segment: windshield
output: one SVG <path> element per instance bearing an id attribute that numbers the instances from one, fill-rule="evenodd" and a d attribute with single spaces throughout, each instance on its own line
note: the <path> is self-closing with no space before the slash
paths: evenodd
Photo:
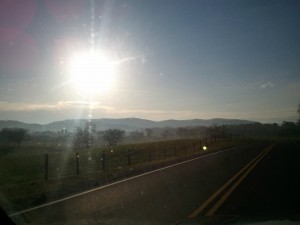
<path id="1" fill-rule="evenodd" d="M 182 222 L 204 223 L 209 218 L 224 223 L 238 219 L 261 221 L 284 220 L 291 222 L 299 218 L 300 206 L 298 163 L 300 138 L 300 29 L 300 2 L 291 0 L 284 1 L 162 0 L 1 0 L 0 8 L 0 206 L 15 224 L 176 224 Z"/>

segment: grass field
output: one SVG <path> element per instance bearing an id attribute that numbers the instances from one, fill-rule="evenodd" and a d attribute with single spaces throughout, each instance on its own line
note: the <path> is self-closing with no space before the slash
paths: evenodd
<path id="1" fill-rule="evenodd" d="M 72 151 L 74 150 L 55 151 L 48 149 L 32 149 L 20 148 L 1 156 L 0 161 L 0 188 L 2 196 L 0 198 L 2 207 L 9 212 L 19 210 L 45 202 L 103 184 L 136 173 L 154 168 L 173 161 L 205 153 L 202 147 L 207 144 L 207 152 L 214 151 L 239 145 L 246 142 L 241 140 L 229 141 L 220 141 L 214 142 L 206 140 L 186 139 L 137 144 L 133 145 L 124 145 L 113 148 L 98 148 L 87 150 Z M 46 156 L 49 160 L 46 164 Z"/>
<path id="2" fill-rule="evenodd" d="M 7 184 L 30 182 L 45 180 L 58 179 L 65 177 L 76 175 L 92 174 L 96 172 L 106 172 L 114 170 L 120 170 L 126 166 L 130 166 L 144 163 L 170 159 L 193 154 L 201 151 L 204 145 L 218 145 L 229 142 L 224 142 L 213 140 L 214 142 L 205 139 L 201 140 L 197 139 L 184 139 L 182 140 L 174 140 L 126 145 L 122 145 L 112 148 L 95 148 L 87 150 L 85 149 L 76 151 L 71 149 L 60 150 L 48 148 L 41 148 L 27 147 L 17 148 L 0 157 L 0 185 Z M 232 142 L 236 143 L 237 141 Z"/>

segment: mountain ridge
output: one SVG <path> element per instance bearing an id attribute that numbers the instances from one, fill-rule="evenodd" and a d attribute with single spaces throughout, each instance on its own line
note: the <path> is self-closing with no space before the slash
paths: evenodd
<path id="1" fill-rule="evenodd" d="M 175 127 L 201 126 L 224 125 L 245 124 L 249 124 L 256 123 L 255 121 L 236 119 L 224 119 L 222 118 L 204 119 L 175 120 L 173 119 L 158 121 L 154 121 L 146 119 L 136 118 L 122 118 L 118 119 L 108 118 L 101 118 L 97 119 L 90 119 L 96 126 L 96 130 L 115 129 L 122 129 L 128 131 L 138 130 L 148 128 L 152 128 Z M 51 131 L 55 132 L 60 131 L 63 129 L 67 129 L 69 131 L 74 131 L 78 127 L 84 127 L 85 123 L 89 121 L 88 119 L 67 119 L 60 121 L 55 121 L 50 123 L 44 124 L 30 123 L 26 123 L 14 120 L 0 120 L 0 129 L 5 128 L 13 128 L 15 127 L 27 129 L 32 132 L 41 131 Z"/>

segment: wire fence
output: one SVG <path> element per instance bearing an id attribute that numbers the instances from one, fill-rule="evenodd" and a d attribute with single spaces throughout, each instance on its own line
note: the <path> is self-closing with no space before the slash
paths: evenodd
<path id="1" fill-rule="evenodd" d="M 214 135 L 197 140 L 193 140 L 169 143 L 164 142 L 160 143 L 142 145 L 138 147 L 130 146 L 119 148 L 107 148 L 76 151 L 52 152 L 44 154 L 24 155 L 20 156 L 16 155 L 8 156 L 0 159 L 0 184 L 23 182 L 28 182 L 54 179 L 71 176 L 91 174 L 99 172 L 107 172 L 117 170 L 121 170 L 125 168 L 146 163 L 150 164 L 161 161 L 165 161 L 195 154 L 200 152 L 205 145 L 209 149 L 213 146 L 218 147 L 218 144 L 231 143 L 237 143 L 241 141 L 247 141 L 247 138 L 233 134 L 220 136 Z"/>

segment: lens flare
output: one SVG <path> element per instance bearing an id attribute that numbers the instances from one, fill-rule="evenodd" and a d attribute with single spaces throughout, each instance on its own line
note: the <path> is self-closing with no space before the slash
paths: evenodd
<path id="1" fill-rule="evenodd" d="M 74 54 L 70 61 L 70 70 L 71 80 L 77 88 L 83 91 L 95 93 L 96 92 L 110 89 L 112 87 L 115 80 L 115 76 L 117 71 L 117 63 L 110 59 L 105 55 L 98 52 L 88 52 L 86 53 L 78 53 Z"/>

